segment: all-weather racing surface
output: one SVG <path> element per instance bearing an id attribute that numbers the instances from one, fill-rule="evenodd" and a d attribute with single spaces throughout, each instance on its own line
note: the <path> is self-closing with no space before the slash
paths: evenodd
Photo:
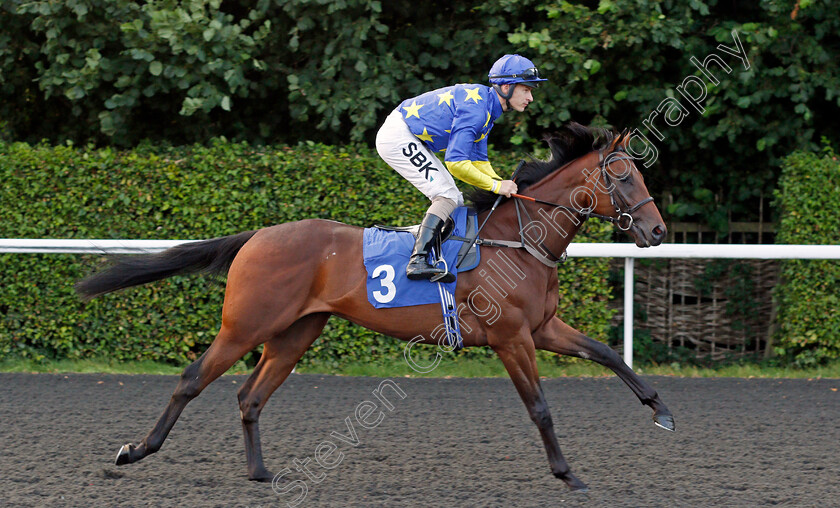
<path id="1" fill-rule="evenodd" d="M 160 451 L 141 462 L 118 467 L 113 464 L 119 445 L 142 438 L 154 423 L 177 382 L 178 376 L 71 374 L 0 374 L 0 506 L 176 506 L 180 507 L 337 506 L 439 507 L 650 506 L 828 506 L 840 499 L 840 380 L 645 378 L 670 404 L 678 426 L 674 434 L 652 426 L 649 412 L 616 377 L 542 379 L 542 385 L 554 418 L 555 430 L 571 466 L 590 488 L 588 494 L 573 493 L 550 473 L 541 441 L 509 379 L 439 379 L 347 377 L 293 374 L 268 403 L 261 419 L 266 466 L 275 473 L 288 472 L 275 484 L 248 482 L 236 392 L 246 376 L 222 376 L 187 407 Z"/>

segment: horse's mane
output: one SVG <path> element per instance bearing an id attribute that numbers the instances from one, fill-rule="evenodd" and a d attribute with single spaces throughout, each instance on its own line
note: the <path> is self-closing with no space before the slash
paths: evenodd
<path id="1" fill-rule="evenodd" d="M 533 158 L 522 166 L 516 176 L 515 181 L 520 193 L 525 189 L 541 180 L 551 173 L 572 161 L 593 151 L 602 149 L 612 145 L 616 139 L 617 133 L 608 129 L 584 126 L 574 122 L 568 122 L 558 133 L 543 137 L 550 147 L 551 155 L 548 160 L 541 160 Z M 467 192 L 467 199 L 479 213 L 486 210 L 490 209 L 499 196 L 489 191 L 475 189 Z"/>

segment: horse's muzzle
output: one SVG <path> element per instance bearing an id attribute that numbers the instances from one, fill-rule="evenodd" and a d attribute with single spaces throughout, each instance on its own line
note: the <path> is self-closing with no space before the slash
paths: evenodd
<path id="1" fill-rule="evenodd" d="M 665 239 L 667 235 L 667 229 L 664 224 L 658 224 L 651 228 L 640 222 L 634 222 L 629 232 L 630 232 L 634 240 L 637 247 L 644 248 L 656 246 L 660 245 Z"/>
<path id="2" fill-rule="evenodd" d="M 657 246 L 661 244 L 665 239 L 667 235 L 667 229 L 664 224 L 657 224 L 651 231 L 651 246 Z"/>

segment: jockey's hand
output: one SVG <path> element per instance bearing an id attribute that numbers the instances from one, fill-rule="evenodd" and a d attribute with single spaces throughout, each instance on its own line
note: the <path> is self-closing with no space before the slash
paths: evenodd
<path id="1" fill-rule="evenodd" d="M 504 180 L 500 182 L 500 185 L 498 190 L 498 194 L 503 195 L 507 197 L 511 197 L 511 194 L 517 193 L 518 189 L 516 183 L 511 180 Z"/>

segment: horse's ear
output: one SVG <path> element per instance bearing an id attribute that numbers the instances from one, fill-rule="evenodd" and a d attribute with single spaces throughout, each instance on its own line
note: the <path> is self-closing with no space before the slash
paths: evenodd
<path id="1" fill-rule="evenodd" d="M 622 149 L 625 147 L 626 143 L 629 138 L 629 130 L 628 128 L 624 128 L 618 136 L 616 145 L 620 148 Z"/>
<path id="2" fill-rule="evenodd" d="M 621 141 L 621 134 L 617 135 L 613 134 L 613 138 L 611 142 L 609 143 L 608 150 L 610 152 L 614 151 Z"/>

